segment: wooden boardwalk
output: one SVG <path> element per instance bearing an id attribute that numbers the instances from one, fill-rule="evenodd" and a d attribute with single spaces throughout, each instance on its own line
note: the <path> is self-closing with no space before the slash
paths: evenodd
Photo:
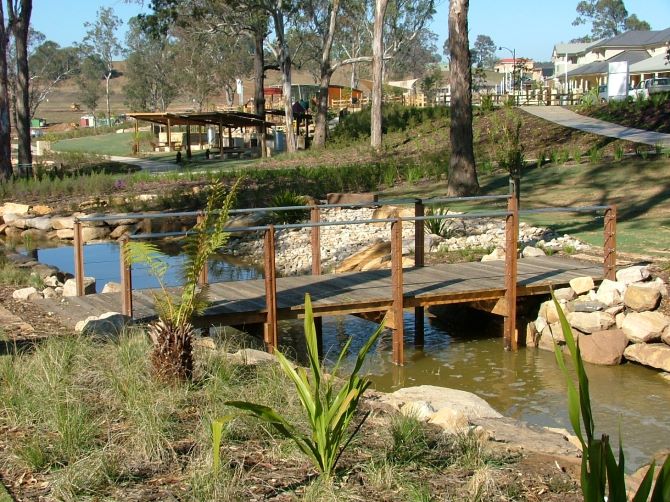
<path id="1" fill-rule="evenodd" d="M 281 320 L 300 318 L 304 313 L 304 297 L 307 292 L 311 295 L 315 316 L 387 312 L 393 307 L 391 270 L 343 273 L 335 275 L 314 275 L 276 278 L 277 318 Z M 490 261 L 436 265 L 403 269 L 403 308 L 409 308 L 454 303 L 464 303 L 501 300 L 505 294 L 505 261 Z M 265 323 L 267 315 L 265 282 L 261 279 L 257 280 L 214 283 L 210 285 L 211 305 L 200 320 L 214 324 L 233 325 Z M 545 256 L 518 259 L 517 296 L 524 296 L 547 293 L 550 286 L 559 287 L 566 285 L 572 278 L 586 275 L 600 280 L 603 275 L 603 266 L 563 257 Z M 51 312 L 65 324 L 73 327 L 75 323 L 87 317 L 121 309 L 121 297 L 117 292 L 36 302 L 45 310 Z M 133 294 L 134 318 L 139 321 L 149 321 L 155 317 L 151 290 L 134 290 Z"/>

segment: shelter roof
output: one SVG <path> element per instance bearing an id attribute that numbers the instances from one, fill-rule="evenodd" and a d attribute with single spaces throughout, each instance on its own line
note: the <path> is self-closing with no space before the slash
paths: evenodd
<path id="1" fill-rule="evenodd" d="M 151 122 L 167 125 L 169 121 L 170 125 L 219 125 L 236 128 L 243 127 L 253 127 L 261 125 L 272 126 L 271 122 L 264 121 L 263 118 L 258 115 L 242 112 L 230 112 L 214 111 L 212 112 L 157 112 L 151 113 L 147 112 L 129 113 L 127 115 L 136 119 Z"/>

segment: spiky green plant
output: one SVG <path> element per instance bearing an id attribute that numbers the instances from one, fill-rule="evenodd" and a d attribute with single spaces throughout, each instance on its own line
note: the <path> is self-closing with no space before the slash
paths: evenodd
<path id="1" fill-rule="evenodd" d="M 246 411 L 274 427 L 279 433 L 295 442 L 299 449 L 308 456 L 318 471 L 327 477 L 331 476 L 341 455 L 370 414 L 366 412 L 353 431 L 348 430 L 361 397 L 370 384 L 368 379 L 358 374 L 370 349 L 383 330 L 382 324 L 360 349 L 353 369 L 338 391 L 334 386 L 338 382 L 337 373 L 351 342 L 351 337 L 344 346 L 330 375 L 324 372 L 319 359 L 317 338 L 310 296 L 306 294 L 305 299 L 305 312 L 304 327 L 309 363 L 310 377 L 304 367 L 295 368 L 280 351 L 274 351 L 282 369 L 295 385 L 299 398 L 308 418 L 310 434 L 304 434 L 277 411 L 265 405 L 241 401 L 229 401 L 224 404 Z"/>
<path id="2" fill-rule="evenodd" d="M 552 295 L 560 320 L 562 330 L 577 376 L 577 387 L 566 365 L 562 349 L 554 341 L 554 351 L 557 362 L 566 379 L 568 395 L 568 412 L 572 427 L 582 446 L 581 477 L 581 487 L 585 502 L 628 502 L 625 483 L 625 458 L 620 435 L 618 461 L 615 457 L 607 433 L 596 438 L 594 418 L 591 407 L 588 380 L 578 344 L 576 343 L 570 326 L 555 297 Z M 653 493 L 649 500 L 655 469 L 655 462 L 651 464 L 631 502 L 667 502 L 670 498 L 670 456 L 668 456 L 658 475 Z"/>
<path id="3" fill-rule="evenodd" d="M 193 367 L 192 344 L 194 329 L 190 321 L 194 315 L 202 313 L 208 305 L 208 285 L 198 285 L 198 279 L 203 269 L 207 266 L 209 258 L 226 243 L 228 236 L 225 227 L 239 182 L 239 179 L 229 191 L 221 181 L 213 185 L 203 216 L 185 238 L 183 251 L 186 258 L 182 270 L 184 284 L 179 295 L 174 295 L 168 290 L 165 280 L 165 275 L 169 267 L 165 256 L 155 244 L 147 242 L 127 242 L 126 256 L 129 264 L 148 264 L 150 273 L 158 280 L 160 288 L 153 293 L 158 320 L 150 325 L 148 332 L 154 346 L 151 358 L 154 369 L 157 375 L 167 380 L 183 380 L 191 378 Z"/>

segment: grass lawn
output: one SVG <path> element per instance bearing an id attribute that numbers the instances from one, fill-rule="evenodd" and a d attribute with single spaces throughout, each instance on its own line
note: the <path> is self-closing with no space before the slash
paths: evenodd
<path id="1" fill-rule="evenodd" d="M 616 204 L 618 208 L 618 226 L 617 245 L 621 251 L 655 255 L 661 257 L 670 258 L 670 160 L 666 156 L 651 160 L 629 159 L 618 162 L 609 161 L 597 164 L 576 164 L 530 168 L 524 171 L 522 177 L 522 208 L 575 206 Z M 595 245 L 601 245 L 603 241 L 603 223 L 601 215 L 548 214 L 524 216 L 523 221 L 533 224 L 550 226 L 562 233 L 569 233 Z M 446 194 L 446 181 L 409 185 L 405 184 L 385 192 L 385 196 L 407 196 L 426 197 Z M 482 194 L 506 193 L 508 178 L 504 172 L 479 175 Z"/>
<path id="2" fill-rule="evenodd" d="M 125 156 L 131 156 L 133 139 L 133 133 L 113 133 L 94 136 L 63 140 L 54 143 L 52 148 L 57 151 L 69 152 L 92 153 L 102 155 Z"/>

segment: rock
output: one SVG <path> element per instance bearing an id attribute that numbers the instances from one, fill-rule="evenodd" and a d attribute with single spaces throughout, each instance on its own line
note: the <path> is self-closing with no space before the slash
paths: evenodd
<path id="1" fill-rule="evenodd" d="M 476 417 L 481 418 L 502 418 L 501 414 L 494 410 L 486 401 L 472 393 L 454 389 L 428 385 L 403 388 L 389 394 L 384 395 L 381 399 L 397 409 L 401 409 L 406 403 L 421 401 L 427 403 L 434 409 L 438 411 L 446 408 L 461 413 L 469 420 Z"/>
<path id="2" fill-rule="evenodd" d="M 526 325 L 526 347 L 537 347 L 539 340 L 539 333 L 536 326 L 537 320 L 535 323 L 531 322 Z"/>
<path id="3" fill-rule="evenodd" d="M 277 359 L 275 355 L 262 351 L 246 348 L 248 349 L 242 349 L 233 354 L 229 354 L 228 358 L 235 363 L 250 366 L 272 363 L 277 363 Z"/>
<path id="4" fill-rule="evenodd" d="M 400 206 L 386 205 L 375 209 L 372 214 L 371 219 L 383 219 L 409 217 L 414 217 L 414 206 Z"/>
<path id="5" fill-rule="evenodd" d="M 592 278 L 587 276 L 575 278 L 569 281 L 570 286 L 577 295 L 580 295 L 586 293 L 594 288 L 594 283 Z"/>
<path id="6" fill-rule="evenodd" d="M 27 228 L 32 228 L 44 231 L 50 231 L 52 228 L 51 218 L 47 217 L 38 217 L 25 220 Z"/>
<path id="7" fill-rule="evenodd" d="M 615 320 L 616 326 L 618 329 L 622 329 L 624 321 L 626 316 L 625 313 L 621 312 L 617 314 L 615 314 Z"/>
<path id="8" fill-rule="evenodd" d="M 412 401 L 405 404 L 401 406 L 400 410 L 403 415 L 414 418 L 420 421 L 427 421 L 436 411 L 431 404 L 425 401 Z"/>
<path id="9" fill-rule="evenodd" d="M 123 226 L 127 226 L 131 225 L 136 224 L 138 220 L 134 218 L 116 218 L 114 219 L 106 220 L 105 219 L 103 223 L 111 227 Z M 123 213 L 114 215 L 116 217 L 126 216 L 126 213 Z"/>
<path id="10" fill-rule="evenodd" d="M 30 294 L 27 299 L 28 301 L 32 301 L 39 300 L 44 298 L 44 296 L 41 292 L 37 291 L 35 292 Z"/>
<path id="11" fill-rule="evenodd" d="M 597 296 L 598 301 L 607 306 L 612 306 L 621 302 L 621 300 L 626 288 L 625 284 L 618 282 L 604 279 L 598 288 L 596 298 Z"/>
<path id="12" fill-rule="evenodd" d="M 458 434 L 467 431 L 469 427 L 469 422 L 465 414 L 459 411 L 448 408 L 444 408 L 434 413 L 428 418 L 428 422 L 438 426 L 444 430 L 447 434 Z"/>
<path id="13" fill-rule="evenodd" d="M 121 291 L 121 286 L 119 283 L 113 282 L 109 282 L 104 285 L 104 286 L 102 290 L 102 293 L 120 293 Z"/>
<path id="14" fill-rule="evenodd" d="M 69 279 L 65 281 L 63 288 L 63 296 L 65 297 L 76 296 L 76 284 L 75 279 Z M 92 294 L 96 294 L 96 285 L 94 277 L 84 277 L 84 295 Z"/>
<path id="15" fill-rule="evenodd" d="M 15 228 L 22 229 L 22 230 L 27 229 L 26 218 L 20 217 L 18 217 L 8 222 L 6 221 L 9 225 Z"/>
<path id="16" fill-rule="evenodd" d="M 378 195 L 371 193 L 327 193 L 327 204 L 352 204 L 361 203 L 365 204 L 378 201 Z"/>
<path id="17" fill-rule="evenodd" d="M 522 253 L 522 257 L 527 258 L 531 257 L 546 256 L 546 253 L 542 249 L 531 246 L 527 246 L 523 249 Z"/>
<path id="18" fill-rule="evenodd" d="M 44 285 L 48 287 L 54 288 L 59 286 L 62 285 L 61 283 L 56 276 L 48 276 L 43 279 Z"/>
<path id="19" fill-rule="evenodd" d="M 658 341 L 666 328 L 670 323 L 670 318 L 659 312 L 633 312 L 625 316 L 622 325 L 622 329 L 630 341 L 634 343 L 646 343 Z"/>
<path id="20" fill-rule="evenodd" d="M 629 360 L 651 367 L 665 371 L 670 373 L 670 346 L 662 343 L 652 343 L 650 344 L 633 344 L 628 346 L 624 352 L 624 357 Z"/>
<path id="21" fill-rule="evenodd" d="M 53 287 L 47 287 L 43 289 L 42 293 L 43 297 L 48 299 L 52 298 L 56 298 L 58 295 Z"/>
<path id="22" fill-rule="evenodd" d="M 632 474 L 626 476 L 625 483 L 627 491 L 628 500 L 632 500 L 637 492 L 651 464 L 648 464 L 641 467 Z M 670 453 L 670 450 L 662 450 L 654 454 L 653 460 L 655 461 L 656 468 L 654 472 L 654 481 L 651 490 L 653 492 L 656 481 L 661 471 L 661 467 Z"/>
<path id="23" fill-rule="evenodd" d="M 51 219 L 52 226 L 55 230 L 72 229 L 74 228 L 74 216 L 69 216 L 67 217 L 55 217 Z"/>
<path id="24" fill-rule="evenodd" d="M 99 240 L 107 238 L 110 234 L 110 228 L 103 226 L 97 226 L 93 227 L 82 227 L 82 238 L 83 242 L 89 242 L 95 240 Z"/>
<path id="25" fill-rule="evenodd" d="M 7 224 L 3 223 L 1 223 L 0 226 L 0 234 L 3 234 L 5 230 L 8 226 Z"/>
<path id="26" fill-rule="evenodd" d="M 11 238 L 18 237 L 22 234 L 22 229 L 11 226 L 7 226 L 5 229 L 5 235 Z"/>
<path id="27" fill-rule="evenodd" d="M 21 238 L 27 238 L 31 239 L 35 241 L 39 241 L 46 240 L 47 234 L 45 231 L 33 228 L 29 228 L 21 232 Z"/>
<path id="28" fill-rule="evenodd" d="M 15 290 L 12 294 L 12 298 L 14 299 L 23 300 L 28 300 L 30 295 L 35 293 L 37 292 L 36 288 L 32 287 L 25 287 L 27 288 L 23 288 Z"/>
<path id="29" fill-rule="evenodd" d="M 5 213 L 3 216 L 3 222 L 10 225 L 15 221 L 19 219 L 22 219 L 21 216 L 14 213 Z"/>
<path id="30" fill-rule="evenodd" d="M 660 290 L 655 287 L 651 287 L 635 284 L 631 284 L 626 290 L 624 297 L 624 304 L 629 308 L 638 312 L 652 310 L 656 308 L 661 298 Z"/>
<path id="31" fill-rule="evenodd" d="M 567 301 L 571 301 L 575 298 L 575 294 L 574 290 L 570 287 L 561 288 L 554 290 L 554 294 L 555 298 L 559 301 L 563 300 Z"/>
<path id="32" fill-rule="evenodd" d="M 211 350 L 216 350 L 217 348 L 215 341 L 209 337 L 197 336 L 193 338 L 193 347 L 199 347 Z"/>
<path id="33" fill-rule="evenodd" d="M 31 208 L 31 212 L 34 214 L 38 216 L 46 216 L 52 213 L 53 211 L 54 210 L 50 207 L 45 205 L 36 205 Z"/>
<path id="34" fill-rule="evenodd" d="M 577 301 L 572 304 L 573 312 L 592 312 L 601 311 L 605 309 L 605 305 L 598 301 Z"/>
<path id="35" fill-rule="evenodd" d="M 670 372 L 662 372 L 657 374 L 663 379 L 669 383 L 670 383 Z"/>
<path id="36" fill-rule="evenodd" d="M 359 270 L 364 267 L 366 263 L 373 261 L 381 257 L 389 255 L 391 251 L 391 243 L 386 241 L 379 241 L 355 253 L 344 260 L 336 270 L 338 273 L 343 272 Z"/>
<path id="37" fill-rule="evenodd" d="M 137 229 L 137 225 L 120 225 L 112 230 L 109 236 L 110 239 L 117 239 L 121 237 L 125 234 L 129 234 L 131 235 L 135 233 Z"/>
<path id="38" fill-rule="evenodd" d="M 97 317 L 92 316 L 83 321 L 78 322 L 75 327 L 75 331 L 87 335 L 115 336 L 122 333 L 126 326 L 132 324 L 132 319 L 117 312 L 108 312 Z"/>
<path id="39" fill-rule="evenodd" d="M 665 283 L 662 278 L 658 277 L 656 277 L 652 284 L 655 284 L 661 294 L 662 297 L 664 298 L 668 297 L 669 294 L 667 285 Z"/>
<path id="40" fill-rule="evenodd" d="M 606 330 L 616 323 L 613 316 L 605 312 L 572 312 L 567 315 L 567 319 L 571 326 L 580 331 L 586 333 L 592 333 L 599 331 Z"/>
<path id="41" fill-rule="evenodd" d="M 667 344 L 670 345 L 670 325 L 666 327 L 666 328 L 662 334 L 661 337 L 662 341 Z"/>
<path id="42" fill-rule="evenodd" d="M 556 323 L 560 321 L 556 307 L 553 300 L 549 300 L 541 305 L 540 310 L 541 315 L 546 319 L 547 323 L 551 324 Z M 572 310 L 571 304 L 563 304 L 559 302 L 559 304 L 563 312 L 567 316 Z"/>
<path id="43" fill-rule="evenodd" d="M 486 255 L 485 255 L 481 258 L 481 262 L 495 261 L 500 260 L 504 260 L 506 256 L 504 248 L 498 247 L 497 248 L 493 250 L 490 254 Z"/>
<path id="44" fill-rule="evenodd" d="M 597 331 L 589 335 L 584 335 L 579 338 L 579 346 L 583 360 L 590 363 L 601 365 L 617 365 L 621 363 L 624 351 L 629 341 L 627 337 L 623 331 L 618 329 L 612 329 L 603 331 Z"/>
<path id="45" fill-rule="evenodd" d="M 73 239 L 74 237 L 74 230 L 72 229 L 60 229 L 56 231 L 56 234 L 59 239 L 66 240 Z"/>
<path id="46" fill-rule="evenodd" d="M 650 276 L 649 268 L 646 266 L 634 266 L 623 269 L 617 271 L 616 276 L 617 281 L 623 283 L 627 285 L 634 283 L 643 281 L 649 278 Z"/>
<path id="47" fill-rule="evenodd" d="M 7 202 L 0 208 L 0 215 L 5 215 L 8 213 L 12 213 L 18 215 L 23 215 L 27 214 L 30 210 L 31 206 L 29 205 L 17 203 Z"/>

